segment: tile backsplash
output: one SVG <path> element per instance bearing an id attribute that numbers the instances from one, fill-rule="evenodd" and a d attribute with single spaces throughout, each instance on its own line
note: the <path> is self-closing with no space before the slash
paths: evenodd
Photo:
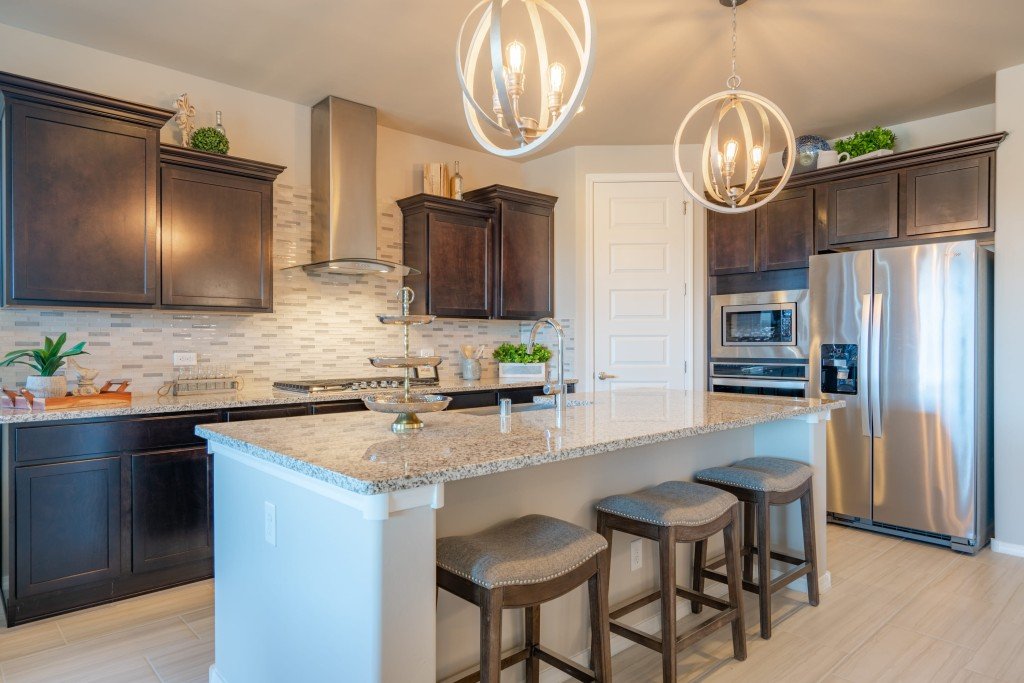
<path id="1" fill-rule="evenodd" d="M 132 310 L 50 309 L 14 308 L 0 309 L 0 351 L 37 347 L 45 335 L 54 337 L 67 330 L 70 343 L 85 340 L 90 355 L 78 358 L 82 365 L 101 370 L 99 381 L 112 378 L 131 378 L 136 392 L 153 392 L 173 377 L 172 352 L 197 352 L 201 363 L 229 367 L 244 379 L 248 388 L 268 387 L 274 380 L 334 376 L 371 376 L 378 373 L 367 362 L 369 356 L 401 353 L 401 330 L 379 325 L 376 314 L 401 312 L 395 294 L 401 286 L 401 276 L 307 275 L 303 270 L 281 270 L 308 262 L 311 251 L 310 190 L 277 184 L 275 188 L 274 308 L 273 314 L 219 314 Z M 458 375 L 461 344 L 486 345 L 491 349 L 501 343 L 525 340 L 531 325 L 514 321 L 439 320 L 428 326 L 411 329 L 411 352 L 429 348 L 445 359 L 439 370 L 442 378 Z M 382 207 L 379 226 L 380 258 L 400 261 L 402 249 L 401 211 L 390 202 Z M 0 382 L 7 387 L 23 385 L 28 367 L 0 368 Z M 498 369 L 487 353 L 483 369 L 484 375 L 495 375 Z M 561 320 L 567 327 L 567 349 L 574 348 L 571 321 Z M 553 336 L 546 331 L 542 341 L 553 346 Z M 571 367 L 572 352 L 567 352 L 567 373 Z"/>

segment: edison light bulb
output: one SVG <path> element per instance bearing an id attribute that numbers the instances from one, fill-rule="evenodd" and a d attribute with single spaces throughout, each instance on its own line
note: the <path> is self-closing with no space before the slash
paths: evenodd
<path id="1" fill-rule="evenodd" d="M 761 146 L 754 146 L 751 150 L 751 159 L 752 163 L 755 168 L 759 168 L 762 162 L 763 156 L 763 150 Z"/>
<path id="2" fill-rule="evenodd" d="M 561 63 L 556 62 L 549 65 L 549 79 L 551 92 L 555 94 L 561 94 L 563 91 L 566 73 L 565 68 Z"/>
<path id="3" fill-rule="evenodd" d="M 525 68 L 525 46 L 517 40 L 509 43 L 506 49 L 506 58 L 509 70 L 514 74 L 520 74 L 524 73 Z"/>
<path id="4" fill-rule="evenodd" d="M 724 161 L 727 163 L 733 163 L 737 156 L 739 144 L 734 140 L 730 139 L 725 143 L 724 152 Z"/>

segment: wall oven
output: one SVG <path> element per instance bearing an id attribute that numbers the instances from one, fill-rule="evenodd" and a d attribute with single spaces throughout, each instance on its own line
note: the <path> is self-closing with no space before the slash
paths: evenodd
<path id="1" fill-rule="evenodd" d="M 748 293 L 713 296 L 711 302 L 711 360 L 790 360 L 807 361 L 809 345 L 809 303 L 808 290 L 781 290 L 783 291 Z"/>

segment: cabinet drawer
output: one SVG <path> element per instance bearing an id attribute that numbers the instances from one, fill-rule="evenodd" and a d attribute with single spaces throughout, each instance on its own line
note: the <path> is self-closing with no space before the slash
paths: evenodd
<path id="1" fill-rule="evenodd" d="M 366 409 L 363 403 L 360 399 L 359 401 L 350 401 L 323 403 L 312 404 L 312 413 L 315 415 L 364 411 Z"/>
<path id="2" fill-rule="evenodd" d="M 227 411 L 226 416 L 228 422 L 235 422 L 239 421 L 304 416 L 309 414 L 305 405 L 298 405 L 294 406 L 285 406 L 265 407 L 238 409 Z"/>
<path id="3" fill-rule="evenodd" d="M 221 422 L 218 412 L 208 412 L 178 416 L 34 427 L 17 427 L 15 434 L 15 460 L 19 463 L 53 459 L 83 457 L 132 451 L 152 450 L 172 447 L 202 444 L 204 440 L 195 435 L 195 426 L 202 424 Z"/>
<path id="4" fill-rule="evenodd" d="M 497 405 L 497 392 L 489 391 L 476 392 L 456 394 L 452 394 L 452 399 L 448 407 L 449 410 L 490 406 Z"/>
<path id="5" fill-rule="evenodd" d="M 510 399 L 513 404 L 532 403 L 535 396 L 543 396 L 543 392 L 540 387 L 532 388 L 509 390 L 499 391 L 497 395 L 498 399 Z"/>

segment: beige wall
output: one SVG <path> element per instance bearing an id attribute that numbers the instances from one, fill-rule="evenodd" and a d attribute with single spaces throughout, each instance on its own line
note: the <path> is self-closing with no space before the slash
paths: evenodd
<path id="1" fill-rule="evenodd" d="M 1024 196 L 1019 189 L 1024 172 L 1024 84 L 1024 64 L 996 72 L 996 129 L 1010 132 L 997 154 L 996 256 L 995 287 L 995 500 L 995 549 L 1024 554 L 1024 498 L 1020 495 L 1024 482 L 1024 430 L 1020 415 L 1021 396 L 1020 389 L 1022 372 L 1019 357 L 1020 342 L 1024 335 L 1024 317 L 1020 313 L 1020 300 L 1024 285 L 1020 265 L 1024 260 Z"/>

